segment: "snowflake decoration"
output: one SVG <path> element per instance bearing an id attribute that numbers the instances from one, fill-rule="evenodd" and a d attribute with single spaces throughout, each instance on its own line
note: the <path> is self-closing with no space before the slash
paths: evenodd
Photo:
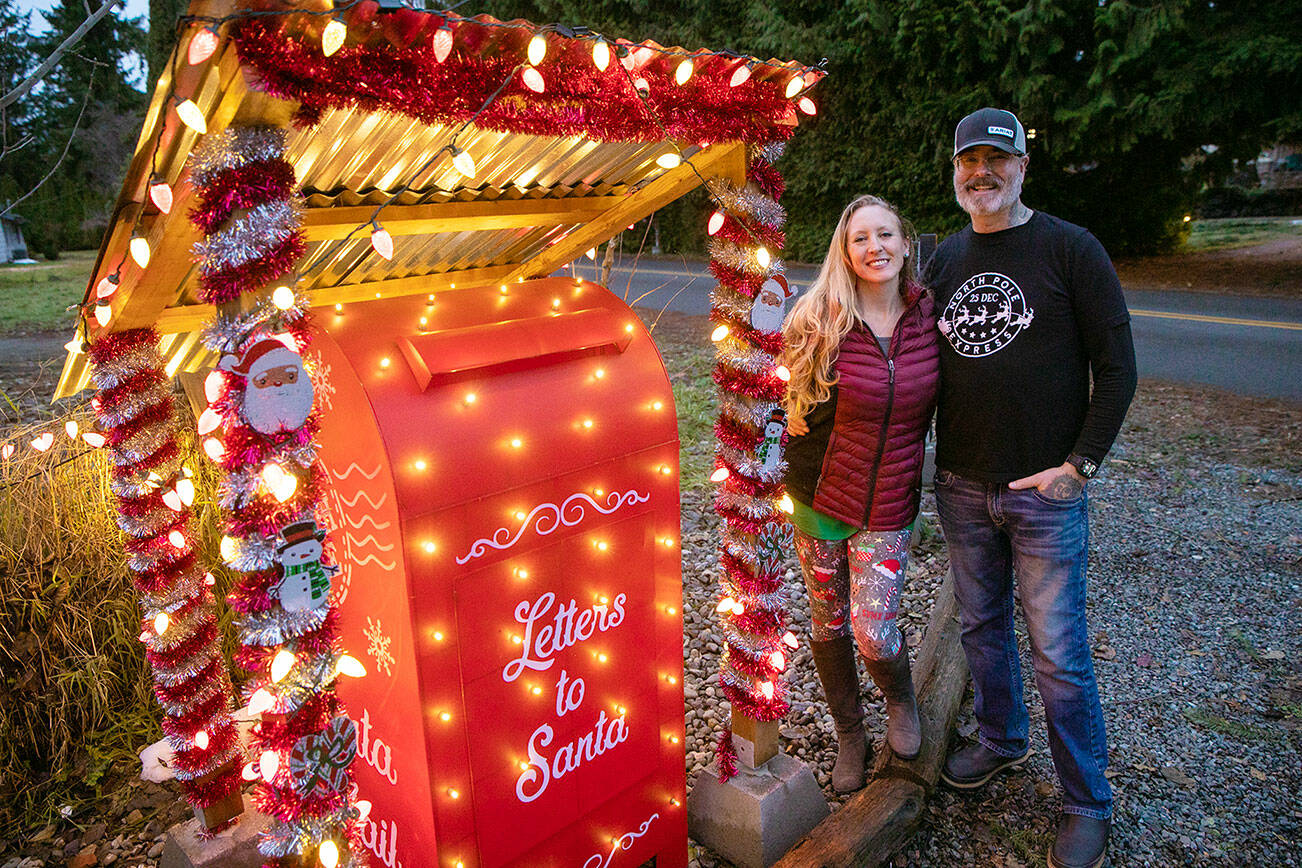
<path id="1" fill-rule="evenodd" d="M 384 634 L 379 619 L 373 621 L 368 615 L 365 635 L 368 642 L 367 653 L 375 659 L 377 668 L 387 675 L 392 675 L 392 666 L 394 659 L 390 651 L 392 639 Z"/>
<path id="2" fill-rule="evenodd" d="M 306 365 L 313 387 L 314 393 L 321 407 L 327 412 L 333 410 L 333 403 L 332 398 L 336 391 L 331 378 L 331 366 L 321 357 L 320 353 L 314 353 Z"/>

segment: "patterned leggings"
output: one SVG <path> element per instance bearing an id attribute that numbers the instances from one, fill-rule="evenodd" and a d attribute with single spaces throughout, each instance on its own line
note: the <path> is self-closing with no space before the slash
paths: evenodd
<path id="1" fill-rule="evenodd" d="M 812 619 L 812 641 L 824 641 L 853 634 L 860 654 L 867 659 L 892 659 L 902 650 L 902 638 L 896 622 L 907 561 L 911 528 L 890 532 L 861 531 L 845 540 L 824 540 L 811 537 L 796 529 L 794 534 L 797 553 L 808 592 Z"/>

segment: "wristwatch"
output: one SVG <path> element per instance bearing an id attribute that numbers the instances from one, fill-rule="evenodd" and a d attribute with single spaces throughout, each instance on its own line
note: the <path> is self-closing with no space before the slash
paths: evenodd
<path id="1" fill-rule="evenodd" d="M 1086 479 L 1092 479 L 1098 471 L 1098 464 L 1091 459 L 1072 452 L 1067 458 L 1066 462 L 1074 467 L 1081 476 Z"/>

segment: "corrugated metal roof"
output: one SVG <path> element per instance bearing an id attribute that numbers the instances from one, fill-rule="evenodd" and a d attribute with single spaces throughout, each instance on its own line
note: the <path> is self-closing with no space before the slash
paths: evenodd
<path id="1" fill-rule="evenodd" d="M 545 274 L 562 263 L 554 257 L 561 250 L 571 259 L 699 183 L 687 167 L 665 170 L 655 160 L 670 148 L 664 141 L 600 141 L 580 136 L 533 135 L 448 124 L 426 124 L 401 114 L 352 108 L 327 108 L 311 129 L 290 129 L 286 154 L 302 187 L 307 252 L 299 267 L 300 286 L 320 305 L 451 288 L 459 276 L 478 283 L 524 275 L 534 260 Z M 123 275 L 107 331 L 152 324 L 164 333 L 169 372 L 201 369 L 209 360 L 192 332 L 212 312 L 199 304 L 190 247 L 199 238 L 185 215 L 193 203 L 186 161 L 198 137 L 169 119 L 171 93 L 192 93 L 209 120 L 209 136 L 234 123 L 284 125 L 295 105 L 252 91 L 230 44 L 195 68 L 179 60 L 161 77 L 85 300 L 91 302 L 97 281 L 120 266 Z M 717 173 L 739 178 L 744 166 L 742 145 L 723 142 L 706 148 L 681 142 L 682 153 Z M 147 183 L 154 172 L 174 182 L 177 203 L 168 215 L 157 214 L 146 198 Z M 394 234 L 395 257 L 387 262 L 371 249 L 368 224 L 373 209 L 388 202 L 377 218 Z M 156 245 L 148 270 L 141 273 L 125 256 L 133 230 L 148 235 Z M 57 395 L 77 392 L 89 383 L 84 354 L 68 358 Z M 478 169 L 470 180 L 454 169 L 447 145 L 455 144 L 473 157 Z M 519 30 L 497 27 L 479 51 L 519 37 Z M 221 0 L 192 4 L 191 14 L 222 14 Z M 774 61 L 771 67 L 756 67 L 756 77 L 790 73 Z"/>

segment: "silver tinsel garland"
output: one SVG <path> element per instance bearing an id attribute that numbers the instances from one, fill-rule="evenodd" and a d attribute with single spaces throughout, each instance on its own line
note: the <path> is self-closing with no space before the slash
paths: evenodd
<path id="1" fill-rule="evenodd" d="M 767 520 L 777 514 L 777 509 L 774 503 L 770 498 L 753 496 L 725 490 L 721 488 L 715 493 L 714 502 L 716 508 L 734 513 L 739 513 L 757 521 Z"/>
<path id="2" fill-rule="evenodd" d="M 713 238 L 708 243 L 710 258 L 731 268 L 748 274 L 766 277 L 783 271 L 782 263 L 775 256 L 767 267 L 763 266 L 758 262 L 752 247 L 723 239 Z"/>
<path id="3" fill-rule="evenodd" d="M 291 200 L 278 200 L 257 206 L 222 231 L 194 244 L 192 249 L 195 259 L 199 261 L 201 273 L 207 274 L 241 265 L 266 254 L 268 250 L 280 244 L 297 232 L 301 221 L 299 205 Z"/>
<path id="4" fill-rule="evenodd" d="M 174 687 L 179 683 L 193 678 L 210 664 L 221 652 L 221 637 L 217 635 L 188 658 L 175 666 L 155 666 L 154 671 L 155 681 L 166 687 Z"/>
<path id="5" fill-rule="evenodd" d="M 771 417 L 774 410 L 778 409 L 782 406 L 776 402 L 753 398 L 724 390 L 719 390 L 719 407 L 721 414 L 738 423 L 750 425 L 760 432 Z"/>
<path id="6" fill-rule="evenodd" d="M 169 399 L 171 395 L 170 382 L 160 381 L 142 391 L 130 393 L 125 399 L 119 401 L 112 410 L 102 408 L 97 414 L 100 425 L 106 429 L 116 428 L 136 418 L 140 413 Z"/>
<path id="7" fill-rule="evenodd" d="M 248 164 L 280 158 L 285 152 L 287 134 L 284 129 L 276 127 L 231 127 L 222 132 L 204 137 L 200 147 L 190 158 L 192 184 L 197 188 L 206 187 L 216 173 Z"/>
<path id="8" fill-rule="evenodd" d="M 91 379 L 98 390 L 106 390 L 114 388 L 123 381 L 138 374 L 146 368 L 154 367 L 159 359 L 157 346 L 144 344 L 131 348 L 115 358 L 97 364 L 92 367 Z"/>
<path id="9" fill-rule="evenodd" d="M 245 615 L 237 620 L 244 644 L 262 646 L 270 646 L 284 643 L 319 628 L 324 621 L 328 612 L 325 607 L 300 613 L 290 612 L 278 607 L 269 610 Z"/>
<path id="10" fill-rule="evenodd" d="M 755 457 L 753 452 L 748 450 L 740 450 L 718 441 L 715 451 L 725 462 L 735 468 L 743 475 L 767 484 L 777 483 L 784 479 L 787 467 L 785 460 L 781 460 L 771 469 L 766 469 L 762 460 Z"/>
<path id="11" fill-rule="evenodd" d="M 754 347 L 744 340 L 730 336 L 716 344 L 716 363 L 726 368 L 747 373 L 753 375 L 774 374 L 776 367 L 773 357 L 763 350 Z"/>
<path id="12" fill-rule="evenodd" d="M 258 845 L 259 852 L 265 856 L 282 858 L 302 854 L 312 843 L 341 833 L 342 828 L 357 816 L 356 808 L 349 806 L 318 816 L 304 815 L 295 822 L 273 821 L 263 834 Z M 364 864 L 351 858 L 348 862 L 340 862 L 345 867 Z"/>
<path id="13" fill-rule="evenodd" d="M 766 226 L 777 229 L 784 225 L 786 217 L 785 209 L 773 199 L 762 192 L 753 183 L 740 187 L 725 179 L 714 178 L 706 183 L 711 196 L 725 212 L 757 220 Z"/>

